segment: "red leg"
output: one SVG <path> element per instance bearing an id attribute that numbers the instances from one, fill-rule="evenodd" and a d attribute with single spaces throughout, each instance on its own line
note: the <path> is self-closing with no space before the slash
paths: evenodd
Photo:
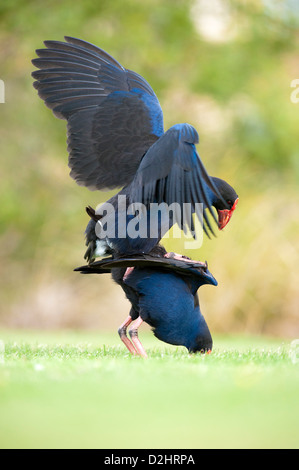
<path id="1" fill-rule="evenodd" d="M 165 254 L 164 257 L 170 259 L 175 259 L 180 260 L 186 262 L 194 263 L 195 262 L 201 265 L 205 268 L 207 268 L 207 262 L 204 263 L 199 261 L 195 261 L 191 259 L 184 255 L 181 255 L 173 252 L 169 252 Z"/>
<path id="2" fill-rule="evenodd" d="M 124 276 L 123 277 L 123 281 L 125 281 L 128 276 L 133 272 L 134 268 L 135 267 L 128 267 L 125 272 Z"/>
<path id="3" fill-rule="evenodd" d="M 128 326 L 132 321 L 132 319 L 130 315 L 129 315 L 119 328 L 118 331 L 120 338 L 123 342 L 130 352 L 131 354 L 135 355 L 137 354 L 135 349 L 133 345 L 129 339 L 126 334 L 126 331 Z"/>
<path id="4" fill-rule="evenodd" d="M 169 252 L 164 255 L 165 258 L 171 258 L 186 261 L 194 262 L 189 258 L 183 255 L 172 252 Z"/>
<path id="5" fill-rule="evenodd" d="M 143 321 L 141 317 L 139 316 L 131 327 L 130 326 L 129 332 L 131 339 L 131 340 L 134 345 L 136 350 L 139 355 L 146 358 L 148 357 L 145 350 L 142 345 L 138 337 L 138 329 L 142 323 Z"/>

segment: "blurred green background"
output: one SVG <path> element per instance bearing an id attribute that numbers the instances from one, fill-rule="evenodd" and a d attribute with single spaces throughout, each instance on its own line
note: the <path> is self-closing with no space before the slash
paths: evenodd
<path id="1" fill-rule="evenodd" d="M 0 298 L 0 323 L 3 327 L 50 328 L 91 328 L 101 330 L 117 329 L 130 308 L 120 288 L 112 283 L 109 275 L 86 277 L 72 271 L 74 267 L 84 264 L 84 230 L 88 220 L 84 209 L 87 204 L 94 206 L 110 197 L 106 193 L 92 192 L 77 186 L 69 176 L 66 146 L 66 123 L 55 118 L 38 97 L 32 86 L 32 60 L 45 39 L 63 40 L 64 35 L 79 37 L 105 49 L 126 67 L 143 75 L 153 87 L 164 111 L 165 129 L 178 122 L 188 122 L 196 127 L 200 136 L 198 151 L 209 173 L 227 180 L 237 189 L 240 200 L 230 225 L 213 240 L 206 239 L 199 250 L 185 250 L 183 240 L 165 240 L 166 248 L 181 252 L 195 259 L 208 260 L 210 269 L 220 284 L 217 288 L 206 286 L 199 291 L 202 310 L 213 333 L 229 333 L 263 334 L 294 338 L 299 336 L 298 310 L 299 262 L 298 250 L 299 104 L 291 101 L 291 82 L 299 77 L 298 43 L 299 7 L 295 1 L 252 1 L 146 0 L 58 1 L 2 0 L 0 6 L 1 77 L 5 86 L 5 103 L 0 104 L 1 179 L 0 232 L 1 269 Z"/>

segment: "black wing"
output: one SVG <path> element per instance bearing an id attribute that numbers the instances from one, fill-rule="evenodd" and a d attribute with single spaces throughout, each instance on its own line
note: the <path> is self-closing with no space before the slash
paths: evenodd
<path id="1" fill-rule="evenodd" d="M 69 163 L 71 174 L 78 184 L 86 186 L 91 190 L 121 187 L 129 183 L 133 178 L 143 156 L 148 149 L 163 133 L 163 115 L 158 99 L 149 84 L 139 75 L 123 67 L 111 56 L 96 46 L 75 38 L 65 37 L 66 42 L 52 41 L 44 41 L 46 48 L 36 50 L 38 57 L 31 62 L 40 70 L 31 73 L 35 80 L 34 85 L 39 95 L 58 118 L 67 119 Z"/>
<path id="2" fill-rule="evenodd" d="M 174 258 L 156 257 L 144 254 L 138 254 L 130 256 L 115 259 L 113 258 L 105 258 L 99 261 L 76 268 L 74 271 L 78 271 L 84 274 L 101 273 L 110 273 L 112 268 L 126 267 L 153 268 L 161 270 L 174 272 L 181 275 L 190 276 L 199 276 L 208 279 L 211 284 L 217 285 L 217 282 L 208 270 L 207 263 L 203 263 L 199 261 L 195 261 L 187 259 L 183 260 Z"/>
<path id="3" fill-rule="evenodd" d="M 197 132 L 190 124 L 178 124 L 169 129 L 148 151 L 141 162 L 131 186 L 132 190 L 130 195 L 132 202 L 141 202 L 148 207 L 152 203 L 165 203 L 169 205 L 176 203 L 177 212 L 176 219 L 181 229 L 185 230 L 187 226 L 194 235 L 194 229 L 192 217 L 186 217 L 186 203 L 188 203 L 192 214 L 196 213 L 206 234 L 209 236 L 208 228 L 214 236 L 215 235 L 205 211 L 209 211 L 217 224 L 218 222 L 212 209 L 212 202 L 215 197 L 225 202 L 206 170 L 200 158 L 197 153 L 195 145 L 199 141 Z M 200 211 L 200 207 L 195 204 L 202 204 L 203 212 Z"/>

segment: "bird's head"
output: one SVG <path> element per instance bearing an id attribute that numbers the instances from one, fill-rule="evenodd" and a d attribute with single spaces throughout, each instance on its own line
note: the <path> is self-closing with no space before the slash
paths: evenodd
<path id="1" fill-rule="evenodd" d="M 198 327 L 197 334 L 191 344 L 188 345 L 188 349 L 189 353 L 198 353 L 196 352 L 205 353 L 211 353 L 213 345 L 212 337 L 210 331 L 204 318 L 203 315 L 200 314 Z"/>
<path id="2" fill-rule="evenodd" d="M 213 177 L 212 179 L 214 183 L 226 204 L 226 206 L 221 199 L 214 195 L 212 203 L 216 210 L 218 214 L 218 227 L 220 231 L 227 225 L 230 220 L 238 202 L 239 198 L 236 192 L 228 183 L 223 180 L 219 178 Z"/>

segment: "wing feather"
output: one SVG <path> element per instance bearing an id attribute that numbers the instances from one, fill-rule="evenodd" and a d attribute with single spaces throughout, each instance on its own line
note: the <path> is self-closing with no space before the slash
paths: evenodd
<path id="1" fill-rule="evenodd" d="M 101 49 L 83 40 L 66 36 L 64 41 L 44 41 L 45 48 L 36 50 L 37 57 L 31 62 L 38 68 L 31 74 L 35 80 L 34 85 L 39 95 L 58 118 L 67 120 L 68 145 L 70 173 L 78 184 L 86 186 L 90 189 L 110 189 L 126 185 L 132 181 L 141 160 L 148 149 L 163 133 L 163 114 L 158 100 L 154 92 L 146 80 L 135 72 L 125 69 L 117 60 Z"/>
<path id="2" fill-rule="evenodd" d="M 208 269 L 207 263 L 203 263 L 199 261 L 194 261 L 187 259 L 181 259 L 160 257 L 156 257 L 149 255 L 137 254 L 130 257 L 118 258 L 120 259 L 106 258 L 101 260 L 87 265 L 76 268 L 74 271 L 78 271 L 84 274 L 101 273 L 109 273 L 112 269 L 122 267 L 133 267 L 143 269 L 148 268 L 166 272 L 173 272 L 185 277 L 191 277 L 189 276 L 200 278 L 204 283 L 208 283 L 216 286 L 217 282 Z M 130 282 L 128 279 L 123 282 Z"/>
<path id="3" fill-rule="evenodd" d="M 176 219 L 179 223 L 181 229 L 186 230 L 186 225 L 194 235 L 194 225 L 192 217 L 184 217 L 184 204 L 191 204 L 191 214 L 195 214 L 208 237 L 215 234 L 207 213 L 211 214 L 213 219 L 217 222 L 212 206 L 210 198 L 211 193 L 222 199 L 221 195 L 208 174 L 196 151 L 195 145 L 198 141 L 198 135 L 195 129 L 189 124 L 181 124 L 172 127 L 148 150 L 139 167 L 131 186 L 131 200 L 141 202 L 148 206 L 152 202 L 164 202 L 170 205 L 175 202 L 180 208 L 180 213 L 176 212 Z M 196 210 L 196 204 L 203 204 L 203 214 Z"/>

